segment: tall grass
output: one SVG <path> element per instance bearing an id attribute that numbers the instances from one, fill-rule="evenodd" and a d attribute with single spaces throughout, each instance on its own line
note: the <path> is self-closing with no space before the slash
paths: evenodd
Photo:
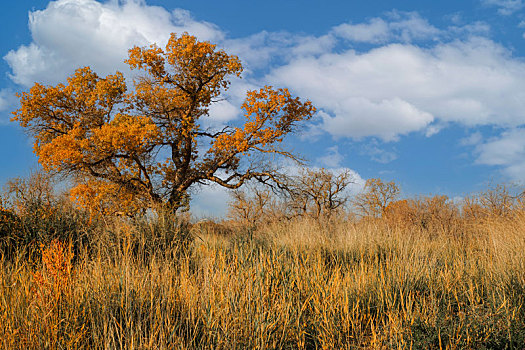
<path id="1" fill-rule="evenodd" d="M 244 349 L 248 348 L 269 349 L 398 348 L 429 349 L 521 349 L 525 347 L 525 215 L 518 213 L 512 217 L 490 218 L 467 227 L 458 235 L 389 223 L 384 220 L 336 221 L 324 223 L 306 218 L 262 226 L 255 232 L 222 235 L 207 231 L 193 241 L 172 239 L 190 234 L 189 225 L 148 222 L 120 222 L 91 233 L 94 248 L 74 251 L 71 243 L 55 241 L 38 249 L 41 261 L 29 262 L 22 253 L 0 262 L 0 347 L 4 349 Z"/>

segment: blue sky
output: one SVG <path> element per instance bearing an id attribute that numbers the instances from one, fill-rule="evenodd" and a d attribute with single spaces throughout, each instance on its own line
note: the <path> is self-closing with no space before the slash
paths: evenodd
<path id="1" fill-rule="evenodd" d="M 268 84 L 287 87 L 299 96 L 312 100 L 319 112 L 307 128 L 287 142 L 289 147 L 309 159 L 311 165 L 337 170 L 351 169 L 358 185 L 368 178 L 379 177 L 399 183 L 405 195 L 441 193 L 456 198 L 484 188 L 488 182 L 524 182 L 525 176 L 525 0 L 416 1 L 271 0 L 263 1 L 170 1 L 20 0 L 1 4 L 0 70 L 0 184 L 15 176 L 24 176 L 38 165 L 31 149 L 31 142 L 18 126 L 9 122 L 10 112 L 18 108 L 14 92 L 27 90 L 35 81 L 50 84 L 61 82 L 78 67 L 88 65 L 100 74 L 109 74 L 118 69 L 131 77 L 123 61 L 129 47 L 154 42 L 163 45 L 171 33 L 188 31 L 203 40 L 209 40 L 241 58 L 245 68 L 243 79 L 234 82 L 225 102 L 213 108 L 210 123 L 234 123 L 240 119 L 238 108 L 247 89 Z M 195 195 L 194 207 L 199 213 L 222 214 L 227 195 L 218 189 L 204 189 Z"/>

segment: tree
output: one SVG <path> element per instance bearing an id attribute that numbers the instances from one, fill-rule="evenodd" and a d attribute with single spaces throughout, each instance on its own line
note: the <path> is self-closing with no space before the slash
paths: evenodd
<path id="1" fill-rule="evenodd" d="M 491 215 L 503 217 L 512 215 L 517 210 L 523 210 L 525 207 L 525 191 L 511 184 L 499 184 L 489 183 L 487 189 L 479 193 L 467 196 L 463 200 L 462 210 L 465 217 L 477 219 Z"/>
<path id="2" fill-rule="evenodd" d="M 63 84 L 48 87 L 36 82 L 30 90 L 19 95 L 21 106 L 14 114 L 13 120 L 18 121 L 35 139 L 34 150 L 45 170 L 71 176 L 76 184 L 71 193 L 79 203 L 103 213 L 119 211 L 131 213 L 141 208 L 161 205 L 175 210 L 183 204 L 191 187 L 197 184 L 212 182 L 231 189 L 235 189 L 251 178 L 268 183 L 275 179 L 275 172 L 259 161 L 262 157 L 272 155 L 295 158 L 292 154 L 277 147 L 287 134 L 293 132 L 299 122 L 309 119 L 316 112 L 310 101 L 303 102 L 286 90 L 266 86 L 256 91 L 249 91 L 242 106 L 246 120 L 243 126 L 227 126 L 219 130 L 202 127 L 202 118 L 210 115 L 210 106 L 220 100 L 230 85 L 230 76 L 240 76 L 243 67 L 237 56 L 230 55 L 208 42 L 201 42 L 186 33 L 179 37 L 172 33 L 164 51 L 155 45 L 145 48 L 133 47 L 126 62 L 133 69 L 139 69 L 144 74 L 134 81 L 134 89 L 129 91 L 122 73 L 100 77 L 88 67 L 79 69 Z"/>
<path id="3" fill-rule="evenodd" d="M 278 219 L 288 219 L 299 216 L 310 216 L 316 219 L 329 218 L 347 203 L 348 197 L 345 193 L 347 186 L 353 182 L 352 174 L 347 170 L 343 171 L 338 174 L 325 169 L 314 169 L 302 168 L 296 176 L 281 176 L 277 188 L 270 189 L 253 186 L 249 186 L 248 191 L 238 190 L 232 192 L 229 211 L 229 217 L 248 226 L 254 226 L 258 223 Z"/>
<path id="4" fill-rule="evenodd" d="M 335 174 L 323 168 L 320 169 L 302 169 L 299 175 L 291 178 L 285 188 L 285 192 L 289 198 L 287 204 L 294 213 L 301 215 L 309 214 L 318 219 L 323 216 L 328 217 L 345 205 L 348 199 L 344 192 L 348 185 L 354 181 L 349 170 L 344 171 L 339 174 Z"/>
<path id="5" fill-rule="evenodd" d="M 393 181 L 386 183 L 379 179 L 372 178 L 367 180 L 365 185 L 364 192 L 357 196 L 356 197 L 354 203 L 364 216 L 380 217 L 385 214 L 390 203 L 397 199 L 399 192 L 399 188 Z"/>
<path id="6" fill-rule="evenodd" d="M 238 190 L 232 191 L 229 205 L 228 216 L 235 221 L 243 224 L 248 227 L 255 227 L 257 223 L 260 223 L 272 216 L 271 213 L 277 205 L 277 203 L 271 192 L 268 188 L 258 188 L 253 185 L 249 192 Z"/>

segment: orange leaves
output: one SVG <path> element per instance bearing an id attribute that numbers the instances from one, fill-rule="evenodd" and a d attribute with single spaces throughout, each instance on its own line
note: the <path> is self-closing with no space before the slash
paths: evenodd
<path id="1" fill-rule="evenodd" d="M 166 55 L 167 63 L 183 72 L 188 73 L 211 77 L 215 75 L 219 75 L 234 74 L 239 76 L 242 70 L 242 66 L 237 56 L 227 54 L 222 50 L 216 50 L 216 45 L 206 42 L 199 42 L 195 37 L 185 33 L 178 39 L 175 34 L 172 34 L 166 47 Z"/>
<path id="2" fill-rule="evenodd" d="M 248 141 L 245 133 L 242 129 L 236 128 L 235 132 L 231 134 L 224 134 L 219 136 L 215 141 L 213 145 L 213 150 L 217 152 L 221 152 L 222 151 L 240 153 L 247 151 L 249 147 Z"/>
<path id="3" fill-rule="evenodd" d="M 229 75 L 241 76 L 242 66 L 237 56 L 227 54 L 222 50 L 216 50 L 216 46 L 208 42 L 200 42 L 193 36 L 185 33 L 179 38 L 173 33 L 166 46 L 165 51 L 153 45 L 148 48 L 135 47 L 129 50 L 129 59 L 125 61 L 133 68 L 145 69 L 153 79 L 155 84 L 163 85 L 168 84 L 174 89 L 194 98 L 194 107 L 205 106 L 209 104 L 212 98 L 219 96 L 222 89 L 227 89 L 230 84 L 230 80 L 224 79 Z"/>
<path id="4" fill-rule="evenodd" d="M 149 145 L 155 144 L 156 140 L 159 135 L 157 127 L 149 117 L 141 116 L 132 116 L 124 114 L 117 114 L 112 121 L 93 131 L 93 151 L 97 150 L 106 152 L 111 154 L 118 152 L 130 154 L 139 154 L 147 151 Z"/>
<path id="5" fill-rule="evenodd" d="M 60 171 L 71 164 L 77 164 L 83 161 L 85 156 L 84 151 L 89 141 L 84 137 L 84 132 L 81 128 L 75 127 L 65 134 L 62 134 L 54 138 L 47 142 L 41 142 L 40 138 L 37 135 L 37 140 L 35 143 L 34 150 L 39 159 L 40 163 L 46 171 L 52 170 Z"/>
<path id="6" fill-rule="evenodd" d="M 48 247 L 41 245 L 43 269 L 34 273 L 33 278 L 34 286 L 33 290 L 38 302 L 44 303 L 51 302 L 51 307 L 56 307 L 55 303 L 64 295 L 71 293 L 72 289 L 71 281 L 72 275 L 72 265 L 73 253 L 70 247 L 55 239 Z"/>
<path id="7" fill-rule="evenodd" d="M 139 201 L 139 197 L 122 186 L 108 181 L 98 180 L 93 179 L 82 183 L 71 189 L 70 193 L 71 199 L 75 202 L 82 208 L 87 210 L 92 217 L 112 215 L 118 214 L 123 215 L 127 215 L 136 212 L 142 208 L 144 204 Z"/>
<path id="8" fill-rule="evenodd" d="M 42 145 L 50 142 L 54 139 L 70 133 L 75 129 L 81 129 L 87 131 L 94 127 L 99 127 L 110 120 L 113 108 L 123 102 L 126 85 L 121 72 L 101 79 L 87 67 L 77 70 L 73 76 L 68 79 L 68 85 L 59 84 L 55 86 L 44 86 L 36 83 L 30 90 L 19 95 L 21 106 L 17 111 L 13 112 L 14 116 L 12 120 L 20 121 L 21 126 L 28 128 L 38 141 L 34 146 L 37 151 Z"/>
<path id="9" fill-rule="evenodd" d="M 117 114 L 114 119 L 98 128 L 88 130 L 77 123 L 68 133 L 62 134 L 46 142 L 42 142 L 38 137 L 35 146 L 35 152 L 39 157 L 40 162 L 47 171 L 53 169 L 59 171 L 83 164 L 87 164 L 98 161 L 100 158 L 120 154 L 134 155 L 146 153 L 151 146 L 156 142 L 158 135 L 158 128 L 148 117 L 140 116 L 136 117 L 123 114 Z"/>
<path id="10" fill-rule="evenodd" d="M 165 73 L 165 61 L 163 55 L 163 51 L 155 45 L 151 45 L 149 49 L 144 49 L 137 47 L 132 48 L 128 51 L 129 59 L 124 61 L 132 68 L 137 68 L 141 69 L 146 68 L 148 69 L 149 73 L 155 77 L 162 77 Z"/>
<path id="11" fill-rule="evenodd" d="M 214 149 L 219 152 L 224 151 L 243 153 L 252 148 L 270 146 L 280 142 L 287 133 L 291 132 L 295 124 L 300 121 L 309 119 L 315 112 L 315 107 L 313 107 L 310 101 L 302 102 L 297 98 L 293 98 L 287 89 L 274 89 L 270 86 L 266 86 L 258 91 L 248 91 L 246 99 L 242 106 L 247 120 L 243 128 L 236 128 L 234 133 L 221 135 L 214 143 Z"/>

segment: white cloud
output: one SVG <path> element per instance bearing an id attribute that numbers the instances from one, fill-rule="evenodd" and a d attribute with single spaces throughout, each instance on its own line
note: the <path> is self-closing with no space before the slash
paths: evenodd
<path id="1" fill-rule="evenodd" d="M 342 160 L 343 162 L 344 157 L 339 153 L 338 146 L 332 146 L 327 149 L 327 154 L 317 159 L 318 162 L 323 165 L 328 167 L 333 168 L 341 166 Z"/>
<path id="2" fill-rule="evenodd" d="M 375 43 L 387 41 L 390 37 L 389 27 L 387 22 L 380 18 L 373 18 L 367 23 L 352 24 L 348 23 L 339 25 L 333 29 L 334 33 L 339 36 L 350 41 Z"/>
<path id="3" fill-rule="evenodd" d="M 475 132 L 464 138 L 460 140 L 460 144 L 464 146 L 475 146 L 481 143 L 481 142 L 483 138 L 482 134 L 479 132 Z"/>
<path id="4" fill-rule="evenodd" d="M 325 117 L 323 123 L 324 129 L 332 135 L 336 137 L 350 137 L 359 138 L 371 136 L 377 136 L 386 141 L 394 141 L 398 139 L 399 135 L 408 133 L 414 131 L 420 130 L 434 120 L 432 115 L 418 109 L 413 105 L 395 96 L 394 98 L 377 102 L 372 101 L 366 98 L 350 98 L 342 102 L 338 106 L 334 108 L 335 117 Z"/>
<path id="5" fill-rule="evenodd" d="M 290 44 L 291 40 L 290 35 L 286 33 L 271 33 L 263 31 L 244 38 L 228 39 L 225 41 L 224 45 L 230 53 L 237 55 L 242 60 L 245 71 L 250 72 L 254 70 L 268 67 L 273 57 L 277 56 Z"/>
<path id="6" fill-rule="evenodd" d="M 460 36 L 466 35 L 477 36 L 488 36 L 492 28 L 485 22 L 477 21 L 478 22 L 469 23 L 461 25 L 455 25 L 447 27 L 447 31 L 442 33 L 446 36 L 452 38 L 456 38 Z"/>
<path id="7" fill-rule="evenodd" d="M 430 137 L 438 133 L 447 126 L 447 124 L 442 122 L 437 122 L 439 123 L 434 123 L 425 128 L 425 135 L 426 137 Z"/>
<path id="8" fill-rule="evenodd" d="M 476 162 L 482 164 L 502 167 L 505 174 L 513 180 L 525 181 L 525 128 L 515 128 L 503 132 L 500 136 L 477 146 L 476 151 L 478 155 Z"/>
<path id="9" fill-rule="evenodd" d="M 313 36 L 297 35 L 285 32 L 271 32 L 263 31 L 246 37 L 233 39 L 227 39 L 223 41 L 221 46 L 225 47 L 229 53 L 237 55 L 242 60 L 246 75 L 249 75 L 258 69 L 264 70 L 293 58 L 305 56 L 322 54 L 331 51 L 337 43 L 337 39 L 331 33 L 317 37 Z"/>
<path id="10" fill-rule="evenodd" d="M 200 219 L 207 218 L 211 219 L 216 218 L 221 218 L 225 217 L 228 209 L 228 203 L 230 200 L 230 190 L 215 184 L 208 184 L 210 185 L 201 186 L 191 198 L 191 214 Z"/>
<path id="11" fill-rule="evenodd" d="M 499 8 L 498 13 L 502 15 L 510 15 L 524 8 L 525 7 L 525 3 L 521 0 L 482 0 L 482 3 L 488 6 L 495 6 Z"/>
<path id="12" fill-rule="evenodd" d="M 410 44 L 393 44 L 382 46 L 360 53 L 353 50 L 292 59 L 288 63 L 271 71 L 266 78 L 274 84 L 287 86 L 301 96 L 311 99 L 316 106 L 324 111 L 322 127 L 334 136 L 358 138 L 377 135 L 385 140 L 396 140 L 400 135 L 436 127 L 432 122 L 443 124 L 454 122 L 469 126 L 488 125 L 513 126 L 525 123 L 525 63 L 500 45 L 486 38 L 474 37 L 468 39 L 437 44 L 427 49 Z"/>
<path id="13" fill-rule="evenodd" d="M 187 31 L 204 40 L 221 40 L 224 34 L 212 24 L 193 20 L 187 11 L 178 9 L 170 13 L 162 7 L 146 5 L 143 1 L 131 0 L 121 3 L 116 1 L 105 3 L 101 3 L 94 0 L 57 0 L 49 3 L 46 9 L 32 12 L 29 16 L 29 27 L 33 40 L 30 44 L 9 52 L 5 58 L 12 71 L 11 77 L 14 82 L 26 86 L 31 86 L 34 82 L 55 83 L 62 81 L 77 68 L 88 65 L 101 75 L 111 74 L 116 70 L 126 71 L 126 65 L 122 62 L 127 56 L 127 50 L 135 45 L 148 45 L 152 43 L 165 44 L 171 32 L 180 33 Z"/>
<path id="14" fill-rule="evenodd" d="M 386 20 L 379 18 L 372 18 L 366 23 L 353 24 L 349 23 L 342 24 L 333 28 L 333 33 L 337 36 L 355 42 L 380 43 L 385 43 L 395 41 L 410 42 L 416 40 L 432 39 L 440 34 L 440 30 L 429 24 L 427 20 L 421 17 L 418 13 L 412 12 L 391 12 Z"/>
<path id="15" fill-rule="evenodd" d="M 369 156 L 371 160 L 379 163 L 386 164 L 391 162 L 398 158 L 398 155 L 392 151 L 388 151 L 384 149 L 380 148 L 377 141 L 373 141 L 369 144 L 364 146 L 360 149 L 361 154 Z"/>
<path id="16" fill-rule="evenodd" d="M 242 114 L 241 106 L 246 96 L 247 91 L 251 90 L 255 90 L 259 87 L 245 80 L 233 78 L 229 90 L 224 93 L 221 99 L 210 105 L 208 117 L 201 120 L 204 127 L 210 127 L 216 129 L 222 129 L 224 126 L 233 124 L 231 122 L 239 118 Z"/>
<path id="17" fill-rule="evenodd" d="M 0 89 L 0 125 L 8 123 L 12 115 L 8 112 L 15 110 L 17 103 L 17 99 L 13 91 L 9 89 Z"/>
<path id="18" fill-rule="evenodd" d="M 233 104 L 226 100 L 222 100 L 215 103 L 210 106 L 210 110 L 209 112 L 210 118 L 213 123 L 225 123 L 234 119 L 236 119 L 239 113 L 239 108 L 235 107 Z"/>
<path id="19" fill-rule="evenodd" d="M 12 91 L 8 89 L 1 89 L 0 92 L 0 111 L 4 111 L 10 108 L 15 103 L 16 99 L 16 97 Z"/>

